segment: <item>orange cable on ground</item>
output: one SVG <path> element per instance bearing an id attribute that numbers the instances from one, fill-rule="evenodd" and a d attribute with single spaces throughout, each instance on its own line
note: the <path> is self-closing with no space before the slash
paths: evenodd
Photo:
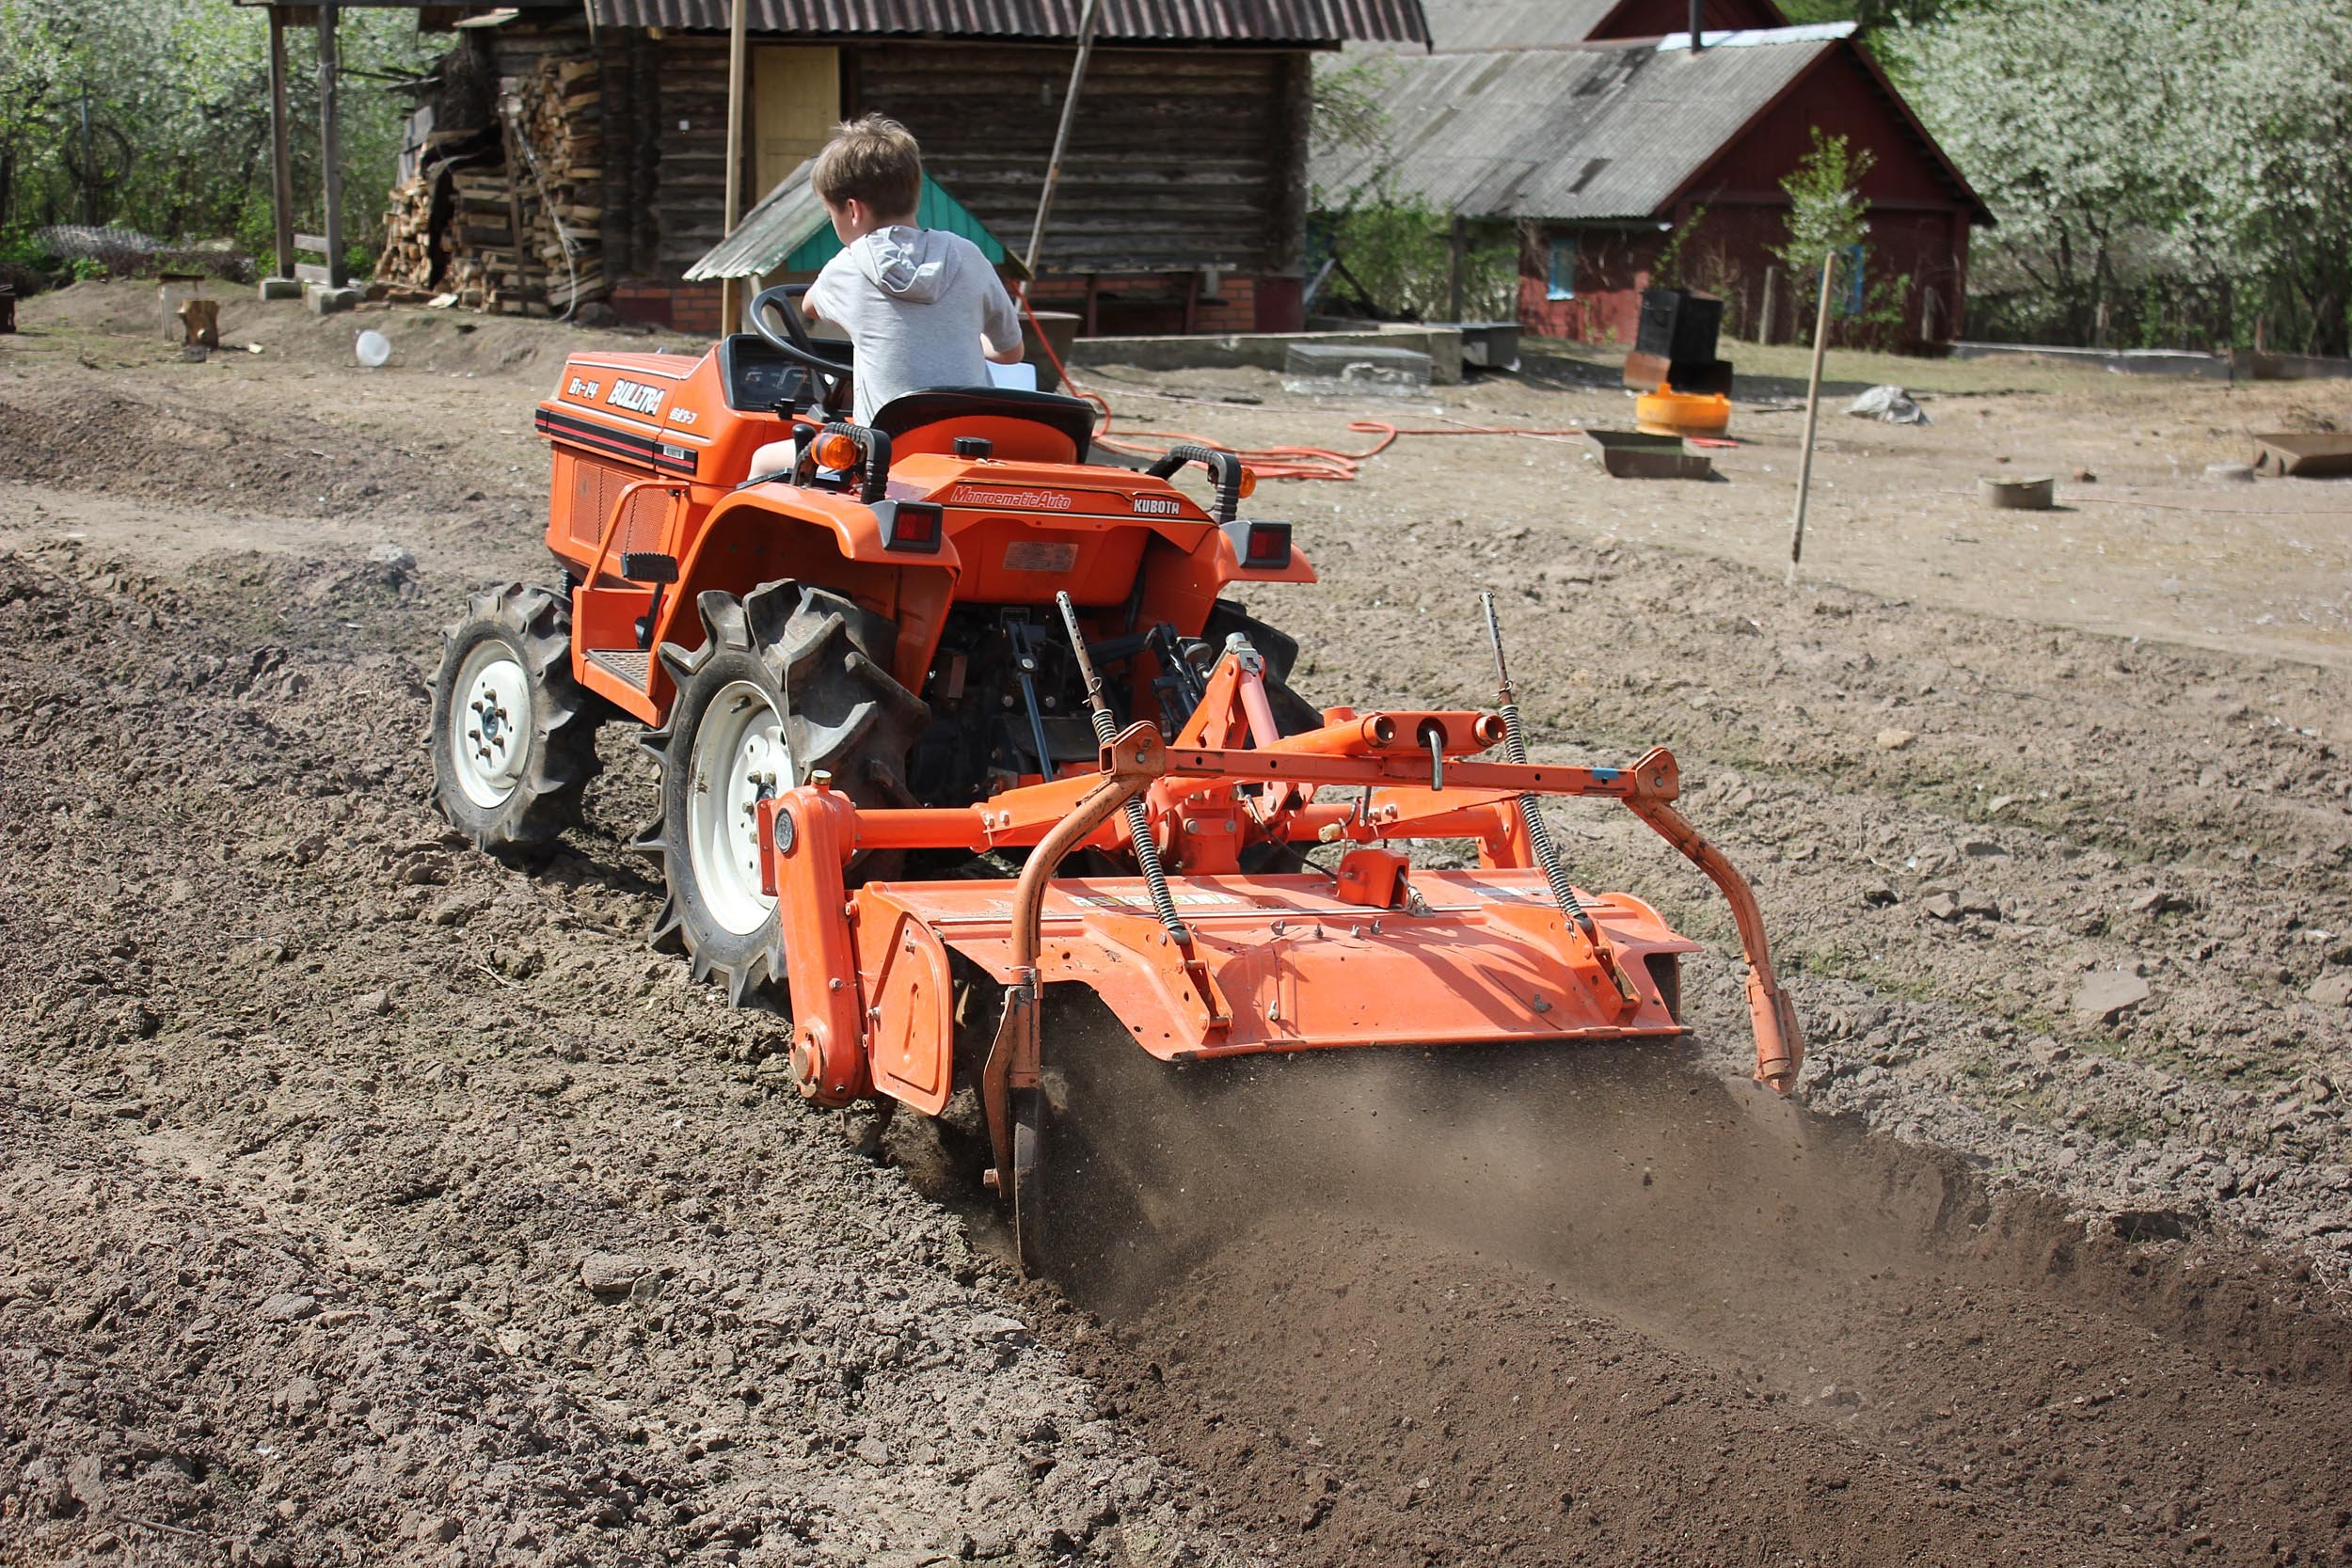
<path id="1" fill-rule="evenodd" d="M 1581 427 L 1550 428 L 1480 426 L 1451 422 L 1442 427 L 1407 427 L 1382 420 L 1359 420 L 1348 423 L 1349 432 L 1378 436 L 1362 451 L 1348 451 L 1296 444 L 1241 450 L 1196 433 L 1151 429 L 1127 432 L 1126 436 L 1173 444 L 1188 444 L 1234 452 L 1256 479 L 1345 482 L 1356 480 L 1361 463 L 1383 452 L 1404 436 L 1484 436 L 1562 438 L 1586 435 Z M 1029 307 L 1025 286 L 1014 297 L 1068 391 L 1102 409 L 1103 420 L 1094 438 L 1100 445 L 1135 455 L 1157 457 L 1167 449 L 1143 446 L 1109 434 L 1116 414 L 1105 397 L 1077 386 Z"/>

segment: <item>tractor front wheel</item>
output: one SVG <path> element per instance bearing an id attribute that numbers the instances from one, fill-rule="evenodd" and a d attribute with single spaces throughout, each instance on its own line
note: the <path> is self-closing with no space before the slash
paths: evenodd
<path id="1" fill-rule="evenodd" d="M 536 849 L 552 843 L 564 828 L 577 822 L 583 788 L 599 768 L 594 733 L 603 712 L 599 701 L 575 682 L 570 666 L 570 616 L 566 601 L 548 589 L 514 584 L 471 597 L 466 617 L 445 632 L 443 657 L 435 684 L 431 740 L 437 809 L 483 850 Z"/>
<path id="2" fill-rule="evenodd" d="M 899 804 L 891 786 L 902 776 L 905 755 L 929 716 L 926 705 L 888 673 L 896 628 L 837 594 L 780 580 L 742 597 L 708 590 L 696 600 L 706 637 L 697 649 L 664 642 L 658 653 L 677 691 L 666 727 L 647 734 L 644 746 L 660 764 L 660 814 L 637 845 L 662 861 L 668 898 L 655 932 L 656 946 L 683 946 L 695 977 L 725 987 L 731 1005 L 741 1006 L 786 974 L 776 899 L 759 886 L 758 803 L 827 772 L 834 787 L 862 805 Z"/>

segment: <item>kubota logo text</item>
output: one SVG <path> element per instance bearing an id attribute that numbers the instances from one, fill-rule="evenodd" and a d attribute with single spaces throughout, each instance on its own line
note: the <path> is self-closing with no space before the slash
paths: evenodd
<path id="1" fill-rule="evenodd" d="M 955 505 L 1008 507 L 1020 509 L 1067 511 L 1074 509 L 1073 498 L 1065 493 L 1031 490 L 992 489 L 961 484 L 952 489 L 947 498 L 948 502 Z"/>
<path id="2" fill-rule="evenodd" d="M 1181 515 L 1182 506 L 1172 499 L 1158 497 L 1136 497 L 1133 503 L 1133 512 L 1139 515 Z"/>
<path id="3" fill-rule="evenodd" d="M 663 389 L 635 383 L 626 379 L 617 379 L 606 401 L 612 405 L 643 414 L 651 414 L 658 411 L 665 395 Z"/>

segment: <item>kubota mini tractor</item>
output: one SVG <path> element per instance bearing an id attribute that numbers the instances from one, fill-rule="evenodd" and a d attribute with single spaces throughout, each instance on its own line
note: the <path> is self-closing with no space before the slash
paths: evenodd
<path id="1" fill-rule="evenodd" d="M 728 336 L 703 356 L 579 353 L 535 418 L 554 454 L 548 542 L 564 574 L 561 589 L 510 585 L 478 595 L 446 639 L 431 737 L 440 809 L 485 849 L 544 846 L 570 820 L 596 763 L 592 731 L 613 712 L 637 720 L 660 768 L 660 812 L 639 846 L 660 860 L 667 898 L 654 936 L 739 1003 L 769 997 L 789 1005 L 791 1076 L 821 1105 L 880 1099 L 938 1117 L 960 1086 L 977 1091 L 990 1146 L 988 1183 L 1011 1205 L 1024 1262 L 1034 1262 L 1045 1106 L 1043 1003 L 1055 987 L 1084 987 L 1159 1062 L 1383 1046 L 1536 1048 L 1680 1033 L 1679 956 L 1695 949 L 1640 898 L 1574 887 L 1534 806 L 1542 795 L 1616 798 L 1707 873 L 1729 900 L 1746 956 L 1757 1078 L 1785 1090 L 1801 1064 L 1800 1032 L 1773 976 L 1756 904 L 1735 870 L 1676 812 L 1677 764 L 1661 749 L 1622 768 L 1529 765 L 1488 603 L 1501 700 L 1495 711 L 1318 711 L 1287 686 L 1296 647 L 1229 597 L 1250 583 L 1314 580 L 1286 525 L 1240 517 L 1251 478 L 1231 452 L 1180 446 L 1142 471 L 1089 462 L 1093 410 L 1070 397 L 977 388 L 913 393 L 850 423 L 848 345 L 810 341 L 793 287 L 758 296 L 755 333 Z M 1414 865 L 1412 839 L 1475 840 L 1474 870 Z M 1196 465 L 1212 483 L 1205 505 L 1171 482 Z"/>

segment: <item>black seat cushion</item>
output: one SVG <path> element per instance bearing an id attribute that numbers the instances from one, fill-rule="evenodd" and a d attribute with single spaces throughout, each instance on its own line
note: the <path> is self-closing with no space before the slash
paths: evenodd
<path id="1" fill-rule="evenodd" d="M 930 388 L 899 395 L 878 410 L 870 423 L 895 439 L 916 428 L 956 417 L 993 416 L 1040 422 L 1068 436 L 1075 446 L 1075 462 L 1087 462 L 1096 417 L 1094 406 L 1081 400 L 1057 394 L 988 387 Z"/>

